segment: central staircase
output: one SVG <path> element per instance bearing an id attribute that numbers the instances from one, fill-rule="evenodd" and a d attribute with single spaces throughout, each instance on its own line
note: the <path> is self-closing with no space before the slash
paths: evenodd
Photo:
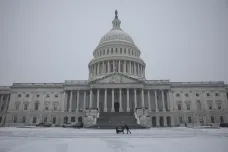
<path id="1" fill-rule="evenodd" d="M 97 118 L 97 122 L 96 125 L 91 126 L 90 128 L 108 129 L 115 129 L 116 127 L 117 126 L 126 124 L 128 125 L 130 129 L 139 129 L 146 128 L 142 126 L 138 124 L 137 125 L 137 121 L 134 115 L 134 113 L 130 112 L 100 112 L 99 118 Z"/>

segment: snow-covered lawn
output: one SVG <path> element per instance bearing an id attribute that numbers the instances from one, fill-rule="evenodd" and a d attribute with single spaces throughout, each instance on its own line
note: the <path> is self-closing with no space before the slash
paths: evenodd
<path id="1" fill-rule="evenodd" d="M 133 134 L 115 134 L 115 130 L 104 130 L 84 129 L 62 128 L 0 128 L 0 152 L 92 152 L 90 151 L 99 152 L 164 152 L 168 151 L 173 152 L 228 152 L 228 129 L 198 129 L 184 128 L 178 127 L 180 128 L 154 128 L 142 130 L 131 130 Z"/>

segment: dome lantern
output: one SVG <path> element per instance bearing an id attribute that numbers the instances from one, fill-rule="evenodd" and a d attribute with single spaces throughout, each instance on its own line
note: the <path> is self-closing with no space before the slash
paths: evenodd
<path id="1" fill-rule="evenodd" d="M 112 22 L 113 26 L 112 30 L 122 30 L 120 27 L 121 22 L 118 18 L 118 12 L 119 11 L 115 10 L 115 18 Z"/>

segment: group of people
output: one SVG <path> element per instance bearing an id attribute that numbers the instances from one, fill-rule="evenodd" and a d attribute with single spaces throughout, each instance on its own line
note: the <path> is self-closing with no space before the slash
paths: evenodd
<path id="1" fill-rule="evenodd" d="M 124 130 L 126 129 L 127 130 L 127 134 L 130 133 L 131 135 L 131 131 L 130 131 L 128 126 L 126 124 L 120 128 L 119 129 L 117 125 L 116 128 L 116 133 L 118 134 L 122 132 L 124 135 Z"/>

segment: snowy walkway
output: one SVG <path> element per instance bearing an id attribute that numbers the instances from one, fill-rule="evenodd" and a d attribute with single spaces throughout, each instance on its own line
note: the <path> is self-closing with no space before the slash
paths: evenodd
<path id="1" fill-rule="evenodd" d="M 132 130 L 132 134 L 118 134 L 120 135 L 115 134 L 115 130 L 102 130 L 84 129 L 62 128 L 0 128 L 0 152 L 70 152 L 89 152 L 93 151 L 106 152 L 139 152 L 143 150 L 143 152 L 164 152 L 168 151 L 183 152 L 200 152 L 204 151 L 211 152 L 228 152 L 228 129 L 196 129 L 184 128 L 178 127 L 180 128 L 156 128 L 140 130 Z"/>

